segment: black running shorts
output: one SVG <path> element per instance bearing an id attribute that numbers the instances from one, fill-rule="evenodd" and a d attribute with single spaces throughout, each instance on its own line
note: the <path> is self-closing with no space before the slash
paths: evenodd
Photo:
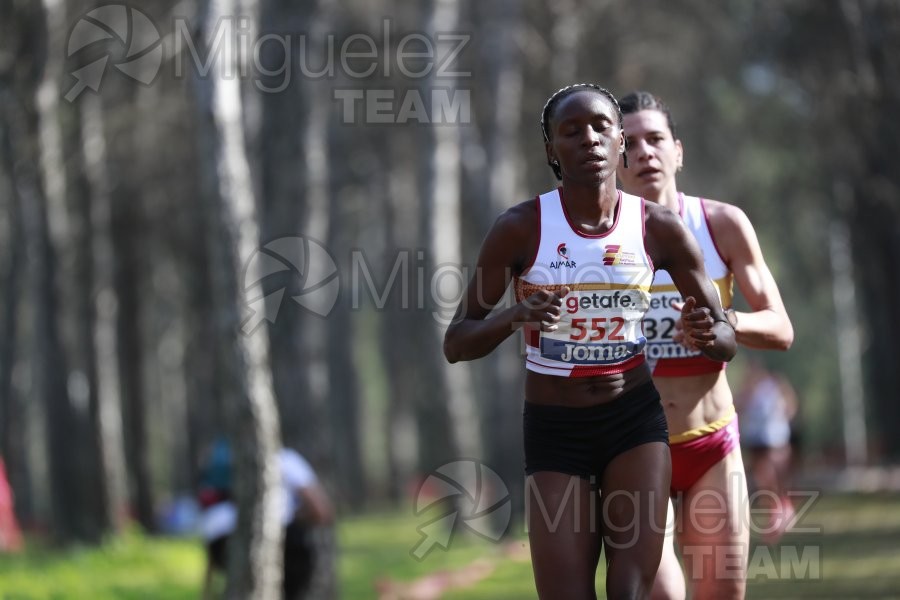
<path id="1" fill-rule="evenodd" d="M 594 488 L 598 488 L 606 467 L 616 456 L 639 445 L 652 442 L 668 442 L 668 428 L 658 392 L 651 381 L 610 402 L 587 407 L 572 407 L 536 404 L 526 401 L 523 414 L 525 463 L 526 476 L 541 471 L 561 472 L 589 480 Z"/>

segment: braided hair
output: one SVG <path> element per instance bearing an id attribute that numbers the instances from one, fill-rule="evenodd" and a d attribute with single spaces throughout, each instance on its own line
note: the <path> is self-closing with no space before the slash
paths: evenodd
<path id="1" fill-rule="evenodd" d="M 581 91 L 594 91 L 606 98 L 615 109 L 618 117 L 618 123 L 621 130 L 623 126 L 623 113 L 615 96 L 607 89 L 592 83 L 577 83 L 560 89 L 550 96 L 543 108 L 541 115 L 540 125 L 545 142 L 550 143 L 549 121 L 553 111 L 560 101 L 572 94 Z M 562 180 L 562 173 L 558 161 L 547 161 L 558 180 Z M 625 167 L 627 167 L 627 156 L 623 155 Z"/>

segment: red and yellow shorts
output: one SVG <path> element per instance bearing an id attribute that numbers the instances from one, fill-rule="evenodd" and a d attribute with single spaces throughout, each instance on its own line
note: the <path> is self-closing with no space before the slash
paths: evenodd
<path id="1" fill-rule="evenodd" d="M 671 490 L 673 495 L 689 490 L 712 467 L 723 459 L 739 445 L 739 436 L 737 416 L 733 405 L 724 417 L 710 424 L 670 437 L 670 446 L 672 465 L 672 477 Z"/>

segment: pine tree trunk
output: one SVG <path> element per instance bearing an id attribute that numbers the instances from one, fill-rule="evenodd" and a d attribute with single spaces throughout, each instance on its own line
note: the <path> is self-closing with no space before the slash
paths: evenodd
<path id="1" fill-rule="evenodd" d="M 93 339 L 94 309 L 91 299 L 93 291 L 93 256 L 90 245 L 90 198 L 88 186 L 78 168 L 82 159 L 80 119 L 77 107 L 57 105 L 62 51 L 54 53 L 62 44 L 60 11 L 52 13 L 54 20 L 48 24 L 42 5 L 30 4 L 26 13 L 24 2 L 19 16 L 20 32 L 29 44 L 20 46 L 17 66 L 22 69 L 16 80 L 16 98 L 9 121 L 12 126 L 12 145 L 17 154 L 16 186 L 22 201 L 25 231 L 34 236 L 30 250 L 37 272 L 35 280 L 35 370 L 45 411 L 53 528 L 58 541 L 98 543 L 110 525 L 108 492 L 102 453 L 96 374 L 97 370 Z M 52 57 L 45 83 L 48 89 L 39 113 L 37 91 L 44 65 L 30 62 L 44 56 Z M 54 153 L 40 154 L 38 147 L 43 134 L 54 138 Z M 42 165 L 47 192 L 36 166 Z"/>
<path id="2" fill-rule="evenodd" d="M 12 377 L 19 333 L 18 321 L 23 275 L 21 267 L 24 261 L 22 213 L 18 194 L 14 186 L 14 173 L 15 165 L 7 113 L 7 108 L 12 101 L 11 91 L 0 87 L 0 197 L 3 203 L 0 210 L 4 216 L 0 238 L 5 240 L 2 256 L 2 282 L 0 286 L 4 294 L 0 316 L 0 457 L 5 461 L 10 485 L 16 494 L 15 512 L 25 523 L 30 518 L 33 510 L 30 504 L 30 488 L 26 458 L 25 433 L 25 423 L 26 413 L 20 400 L 13 390 Z"/>
<path id="3" fill-rule="evenodd" d="M 426 159 L 421 182 L 423 209 L 420 215 L 421 248 L 425 248 L 425 304 L 414 312 L 417 328 L 417 356 L 421 362 L 427 386 L 420 387 L 415 406 L 420 440 L 420 470 L 423 474 L 462 456 L 475 456 L 481 454 L 470 384 L 471 377 L 469 364 L 449 365 L 443 357 L 442 338 L 454 310 L 443 303 L 447 298 L 456 299 L 461 297 L 460 277 L 447 274 L 462 267 L 460 210 L 461 182 L 460 167 L 461 153 L 458 123 L 436 125 L 424 131 Z M 454 32 L 459 22 L 459 4 L 454 0 L 436 0 L 430 4 L 429 31 L 435 40 L 438 33 Z M 427 96 L 440 87 L 453 97 L 457 89 L 453 78 L 436 80 L 436 70 L 427 82 Z M 440 43 L 436 50 L 436 62 L 442 63 L 449 48 Z"/>
<path id="4" fill-rule="evenodd" d="M 62 239 L 56 240 L 60 253 L 60 279 L 65 301 L 58 306 L 63 325 L 62 332 L 68 370 L 68 386 L 70 400 L 75 408 L 76 426 L 69 434 L 69 443 L 77 446 L 83 517 L 88 528 L 96 532 L 90 536 L 98 541 L 101 534 L 111 526 L 110 499 L 104 462 L 96 347 L 94 338 L 97 320 L 95 302 L 92 203 L 92 194 L 86 174 L 81 106 L 63 102 L 58 105 L 57 112 L 61 125 L 64 179 L 66 183 L 63 201 L 68 229 Z M 61 199 L 53 198 L 51 207 Z"/>
<path id="5" fill-rule="evenodd" d="M 395 266 L 399 269 L 391 289 L 375 289 L 376 295 L 385 294 L 385 305 L 376 306 L 380 320 L 380 344 L 384 358 L 388 391 L 384 428 L 385 450 L 388 466 L 388 494 L 390 499 L 398 505 L 406 499 L 407 487 L 418 467 L 419 439 L 416 434 L 414 407 L 418 401 L 417 392 L 424 384 L 425 378 L 420 368 L 411 369 L 408 357 L 418 355 L 413 335 L 399 333 L 414 330 L 412 320 L 416 306 L 410 307 L 410 283 L 403 284 L 402 274 L 412 272 L 410 253 L 418 244 L 417 224 L 419 207 L 415 201 L 416 181 L 407 167 L 414 159 L 412 146 L 401 132 L 389 140 L 384 206 L 385 250 L 380 260 L 371 262 L 383 266 L 372 275 L 385 287 Z"/>
<path id="6" fill-rule="evenodd" d="M 487 199 L 477 195 L 465 209 L 477 215 L 479 210 L 488 212 L 476 220 L 479 232 L 466 238 L 482 239 L 493 220 L 506 209 L 526 198 L 517 183 L 523 180 L 518 167 L 526 162 L 521 155 L 520 127 L 523 89 L 523 76 L 518 41 L 522 34 L 521 5 L 513 0 L 504 0 L 485 7 L 485 36 L 493 42 L 486 48 L 482 63 L 486 68 L 492 105 L 489 110 L 491 115 L 485 131 L 487 160 L 485 166 Z M 521 522 L 517 517 L 524 515 L 524 474 L 522 466 L 522 437 L 523 363 L 521 334 L 515 333 L 478 364 L 480 385 L 477 393 L 486 463 L 499 474 L 509 490 L 512 499 L 513 515 L 509 522 Z M 507 523 L 497 523 L 497 527 L 506 527 Z"/>
<path id="7" fill-rule="evenodd" d="M 316 60 L 308 55 L 299 56 L 296 47 L 291 57 L 290 85 L 278 92 L 257 91 L 253 99 L 261 105 L 261 129 L 254 145 L 260 154 L 261 223 L 263 244 L 273 244 L 274 251 L 308 241 L 323 245 L 326 232 L 317 216 L 310 214 L 318 210 L 311 188 L 308 158 L 322 148 L 309 148 L 313 86 L 307 85 L 299 69 L 300 61 Z M 323 335 L 314 331 L 321 326 L 320 317 L 307 313 L 291 299 L 301 294 L 303 273 L 283 272 L 266 278 L 262 285 L 266 297 L 280 297 L 280 302 L 272 308 L 268 324 L 274 385 L 282 422 L 282 434 L 287 445 L 298 450 L 319 469 L 330 459 L 325 428 L 327 388 L 319 383 L 326 372 L 316 346 L 323 343 Z M 317 20 L 317 2 L 305 2 L 300 5 L 282 0 L 267 0 L 261 4 L 261 22 L 264 32 L 282 35 L 303 31 L 313 34 L 313 25 Z M 262 63 L 274 71 L 285 60 L 280 48 L 273 44 L 262 47 Z M 263 89 L 276 89 L 281 81 L 274 77 L 260 80 Z M 306 45 L 306 52 L 314 53 L 317 47 L 313 41 Z M 290 260 L 291 256 L 284 255 L 278 258 Z"/>
<path id="8" fill-rule="evenodd" d="M 234 486 L 239 513 L 237 527 L 229 546 L 227 598 L 268 600 L 281 597 L 283 531 L 280 519 L 279 471 L 276 453 L 280 445 L 278 416 L 273 392 L 268 353 L 268 338 L 265 326 L 249 332 L 243 329 L 242 308 L 249 306 L 246 286 L 259 280 L 259 268 L 253 259 L 260 242 L 255 202 L 245 144 L 240 80 L 225 73 L 239 73 L 248 56 L 225 56 L 215 57 L 209 76 L 195 79 L 200 120 L 201 155 L 209 159 L 204 168 L 206 181 L 213 183 L 207 206 L 214 226 L 210 232 L 213 288 L 218 299 L 216 322 L 226 365 L 231 367 L 223 379 L 223 399 L 234 450 Z M 229 23 L 228 16 L 240 14 L 256 19 L 256 9 L 250 2 L 238 7 L 234 2 L 214 1 L 201 3 L 202 47 L 208 52 L 217 26 Z"/>
<path id="9" fill-rule="evenodd" d="M 120 529 L 130 518 L 128 483 L 123 432 L 122 404 L 120 391 L 116 331 L 118 304 L 113 285 L 114 252 L 112 244 L 111 210 L 108 177 L 107 149 L 103 139 L 102 110 L 100 98 L 86 95 L 80 102 L 80 118 L 84 135 L 82 149 L 84 156 L 83 162 L 92 199 L 89 216 L 91 233 L 90 248 L 93 258 L 93 294 L 85 300 L 93 305 L 93 340 L 96 368 L 97 417 L 107 502 L 110 521 L 115 529 Z"/>
<path id="10" fill-rule="evenodd" d="M 137 519 L 145 531 L 155 531 L 154 496 L 149 458 L 147 401 L 144 377 L 144 349 L 147 344 L 142 329 L 144 310 L 142 303 L 142 277 L 150 269 L 140 258 L 142 248 L 146 248 L 149 242 L 143 232 L 143 225 L 146 221 L 134 167 L 137 150 L 134 138 L 134 122 L 125 116 L 137 113 L 134 99 L 135 85 L 131 80 L 110 77 L 103 87 L 103 122 L 106 151 L 106 175 L 110 205 L 109 217 L 113 256 L 113 284 L 117 301 L 116 336 L 119 387 L 124 425 L 125 454 L 130 480 L 131 496 Z"/>

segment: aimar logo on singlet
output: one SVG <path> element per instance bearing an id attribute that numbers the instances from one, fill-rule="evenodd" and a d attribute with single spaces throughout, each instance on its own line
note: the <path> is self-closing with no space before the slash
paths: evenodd
<path id="1" fill-rule="evenodd" d="M 621 245 L 606 245 L 603 257 L 603 263 L 605 266 L 622 265 L 631 265 L 636 264 L 636 257 L 634 253 L 624 252 L 621 249 Z"/>
<path id="2" fill-rule="evenodd" d="M 576 263 L 573 259 L 572 261 L 565 241 L 557 246 L 557 253 L 561 260 L 557 261 L 550 261 L 550 267 L 558 269 L 562 267 L 571 268 L 576 268 Z"/>

